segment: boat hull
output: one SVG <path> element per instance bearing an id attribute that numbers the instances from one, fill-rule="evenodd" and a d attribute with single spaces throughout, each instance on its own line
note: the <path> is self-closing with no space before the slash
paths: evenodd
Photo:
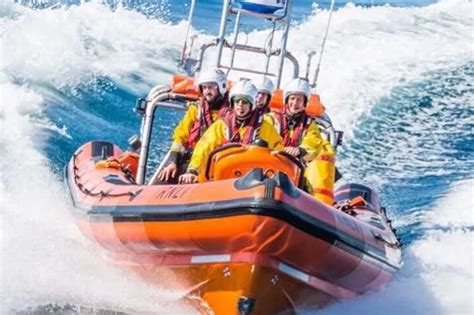
<path id="1" fill-rule="evenodd" d="M 228 314 L 242 314 L 242 305 L 239 311 L 239 304 L 246 303 L 250 314 L 278 314 L 285 311 L 290 312 L 304 308 L 320 308 L 337 300 L 334 296 L 315 287 L 309 286 L 304 282 L 294 278 L 285 272 L 279 271 L 277 262 L 257 257 L 244 259 L 253 263 L 236 262 L 228 263 L 213 263 L 167 267 L 138 263 L 132 266 L 129 262 L 121 267 L 129 268 L 146 280 L 162 284 L 164 279 L 161 275 L 171 270 L 177 278 L 177 282 L 181 284 L 175 288 L 182 290 L 185 300 L 203 313 Z M 354 295 L 347 292 L 350 297 Z"/>
<path id="2" fill-rule="evenodd" d="M 119 155 L 120 149 L 104 142 L 91 142 L 77 151 L 66 170 L 66 179 L 75 207 L 76 220 L 83 233 L 106 248 L 113 263 L 132 269 L 149 281 L 162 282 L 158 275 L 160 270 L 173 270 L 184 285 L 188 300 L 197 301 L 202 312 L 212 309 L 216 314 L 238 314 L 240 308 L 253 308 L 252 314 L 269 314 L 309 307 L 321 307 L 335 300 L 350 298 L 378 288 L 387 283 L 400 265 L 400 249 L 396 247 L 396 237 L 386 223 L 374 226 L 320 202 L 293 185 L 284 174 L 276 174 L 270 179 L 258 168 L 241 178 L 192 185 L 148 186 L 135 185 L 123 170 L 109 168 L 97 169 L 95 163 L 106 155 Z"/>

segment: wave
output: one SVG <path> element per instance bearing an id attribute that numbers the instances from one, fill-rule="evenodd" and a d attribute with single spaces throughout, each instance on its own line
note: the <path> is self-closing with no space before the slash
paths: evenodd
<path id="1" fill-rule="evenodd" d="M 388 96 L 380 98 L 365 115 L 359 119 L 352 130 L 353 137 L 346 143 L 341 154 L 343 161 L 341 167 L 358 171 L 350 176 L 359 178 L 377 174 L 383 175 L 385 183 L 391 181 L 420 182 L 420 177 L 429 178 L 437 177 L 454 180 L 470 177 L 474 161 L 474 156 L 471 149 L 474 144 L 471 136 L 474 125 L 474 109 L 468 105 L 474 103 L 474 94 L 470 83 L 474 77 L 474 62 L 469 62 L 461 66 L 443 71 L 427 72 L 422 80 L 394 88 Z M 352 159 L 353 156 L 358 156 L 358 159 Z M 380 177 L 378 182 L 384 182 Z"/>
<path id="2" fill-rule="evenodd" d="M 380 314 L 395 315 L 399 314 L 432 315 L 450 314 L 463 315 L 471 314 L 474 309 L 474 293 L 470 288 L 474 279 L 474 273 L 472 269 L 474 258 L 471 241 L 474 235 L 474 218 L 471 213 L 474 206 L 474 201 L 471 196 L 474 185 L 474 180 L 465 180 L 452 185 L 444 197 L 439 200 L 423 214 L 424 218 L 423 228 L 427 233 L 423 238 L 417 241 L 405 250 L 404 266 L 396 275 L 394 280 L 384 289 L 379 292 L 361 297 L 354 300 L 334 305 L 317 314 L 325 315 L 348 314 Z"/>
<path id="3" fill-rule="evenodd" d="M 52 173 L 47 158 L 34 148 L 34 139 L 31 134 L 34 128 L 29 119 L 29 115 L 35 114 L 41 107 L 42 97 L 21 87 L 2 82 L 0 86 L 2 96 L 9 100 L 9 106 L 4 108 L 2 126 L 8 133 L 3 133 L 1 138 L 2 158 L 0 162 L 1 176 L 1 218 L 2 286 L 1 295 L 2 313 L 34 309 L 37 305 L 66 303 L 92 308 L 96 307 L 134 313 L 138 312 L 173 313 L 186 312 L 186 307 L 175 303 L 181 293 L 145 284 L 122 271 L 114 268 L 104 262 L 102 251 L 83 238 L 74 223 L 69 198 L 59 178 Z M 164 287 L 169 280 L 169 275 L 163 274 Z"/>

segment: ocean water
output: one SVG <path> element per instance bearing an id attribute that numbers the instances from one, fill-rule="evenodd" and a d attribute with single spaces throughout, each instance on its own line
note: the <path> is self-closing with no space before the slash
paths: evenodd
<path id="1" fill-rule="evenodd" d="M 132 110 L 137 97 L 143 97 L 151 86 L 168 82 L 171 74 L 175 74 L 186 27 L 184 23 L 190 1 L 30 1 L 0 2 L 0 171 L 1 313 L 84 313 L 104 310 L 127 313 L 194 314 L 193 310 L 178 301 L 181 293 L 168 290 L 165 276 L 162 287 L 146 284 L 107 264 L 100 248 L 85 239 L 74 224 L 67 193 L 62 184 L 62 169 L 78 146 L 87 141 L 98 139 L 110 141 L 126 148 L 127 138 L 137 132 L 140 122 Z M 474 201 L 474 43 L 473 2 L 464 0 L 422 1 L 388 1 L 337 2 L 320 74 L 318 92 L 337 128 L 345 131 L 345 142 L 338 155 L 338 164 L 344 175 L 342 182 L 355 181 L 374 187 L 379 193 L 404 243 L 404 265 L 389 285 L 380 291 L 330 306 L 316 314 L 420 314 L 461 315 L 474 313 Z M 288 44 L 289 50 L 304 63 L 307 52 L 319 49 L 328 15 L 328 2 L 295 1 L 295 20 Z M 216 32 L 221 1 L 202 2 L 196 14 L 197 43 L 204 43 Z M 152 154 L 154 164 L 166 153 L 170 134 L 183 113 L 163 110 L 159 114 Z M 263 43 L 270 27 L 250 21 L 245 27 L 247 35 L 241 39 L 250 43 Z M 259 60 L 241 58 L 246 66 L 259 66 Z M 316 310 L 304 310 L 304 314 L 314 314 Z"/>

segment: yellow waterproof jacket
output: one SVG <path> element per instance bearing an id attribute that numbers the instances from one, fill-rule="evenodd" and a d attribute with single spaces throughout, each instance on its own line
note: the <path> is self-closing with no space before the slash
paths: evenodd
<path id="1" fill-rule="evenodd" d="M 312 121 L 304 132 L 298 147 L 304 150 L 307 153 L 302 157 L 306 161 L 312 161 L 320 152 L 323 146 L 323 139 L 321 135 L 320 130 L 316 122 Z M 278 113 L 271 112 L 265 116 L 264 120 L 273 125 L 280 135 L 283 135 L 282 128 L 277 117 Z M 288 130 L 288 134 L 291 138 L 296 130 L 293 129 Z"/>
<path id="2" fill-rule="evenodd" d="M 194 123 L 194 122 L 200 118 L 200 112 L 198 103 L 194 102 L 191 102 L 185 115 L 175 129 L 172 139 L 171 152 L 184 153 L 187 148 L 187 145 L 190 134 L 191 127 Z M 219 115 L 220 108 L 217 110 L 211 110 L 212 121 L 216 121 Z"/>
<path id="3" fill-rule="evenodd" d="M 196 145 L 188 167 L 188 171 L 198 174 L 205 169 L 207 161 L 212 151 L 225 143 L 229 139 L 226 139 L 228 134 L 227 125 L 223 119 L 219 119 L 211 125 L 200 139 Z M 273 126 L 268 121 L 263 120 L 259 129 L 256 137 L 267 142 L 269 149 L 276 150 L 283 150 L 283 146 L 281 137 Z M 239 129 L 239 134 L 242 140 L 249 126 L 245 126 Z"/>

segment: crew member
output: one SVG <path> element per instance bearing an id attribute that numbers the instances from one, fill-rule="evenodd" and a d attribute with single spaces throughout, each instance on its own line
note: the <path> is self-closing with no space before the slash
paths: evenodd
<path id="1" fill-rule="evenodd" d="M 306 161 L 311 161 L 318 155 L 322 148 L 323 142 L 319 128 L 314 120 L 306 114 L 305 110 L 311 95 L 311 89 L 308 82 L 298 78 L 291 81 L 285 88 L 284 98 L 285 104 L 283 113 L 272 112 L 266 115 L 267 120 L 273 124 L 282 137 L 285 148 L 284 151 L 291 155 L 302 159 Z"/>
<path id="2" fill-rule="evenodd" d="M 188 166 L 192 152 L 196 144 L 210 125 L 219 118 L 223 118 L 230 109 L 228 101 L 227 84 L 227 78 L 224 72 L 218 68 L 202 72 L 198 77 L 197 83 L 200 92 L 200 96 L 197 102 L 191 102 L 184 117 L 175 129 L 173 136 L 173 142 L 171 148 L 171 153 L 168 161 L 168 165 L 158 174 L 159 184 L 173 184 L 177 183 L 179 176 L 185 172 Z"/>
<path id="3" fill-rule="evenodd" d="M 194 151 L 186 173 L 180 176 L 180 183 L 193 183 L 197 181 L 199 173 L 204 170 L 209 157 L 212 151 L 216 148 L 227 143 L 235 143 L 250 144 L 259 139 L 263 140 L 268 144 L 268 148 L 279 150 L 283 149 L 282 140 L 280 136 L 271 123 L 263 119 L 256 107 L 255 99 L 257 95 L 257 89 L 250 81 L 244 80 L 235 84 L 231 91 L 230 100 L 232 112 L 223 119 L 217 120 L 206 132 L 197 144 Z"/>
<path id="4" fill-rule="evenodd" d="M 258 93 L 256 98 L 256 102 L 257 108 L 260 112 L 262 114 L 266 114 L 270 112 L 270 108 L 269 105 L 275 88 L 273 83 L 270 79 L 265 78 L 262 80 L 257 82 L 255 85 L 257 89 Z"/>

